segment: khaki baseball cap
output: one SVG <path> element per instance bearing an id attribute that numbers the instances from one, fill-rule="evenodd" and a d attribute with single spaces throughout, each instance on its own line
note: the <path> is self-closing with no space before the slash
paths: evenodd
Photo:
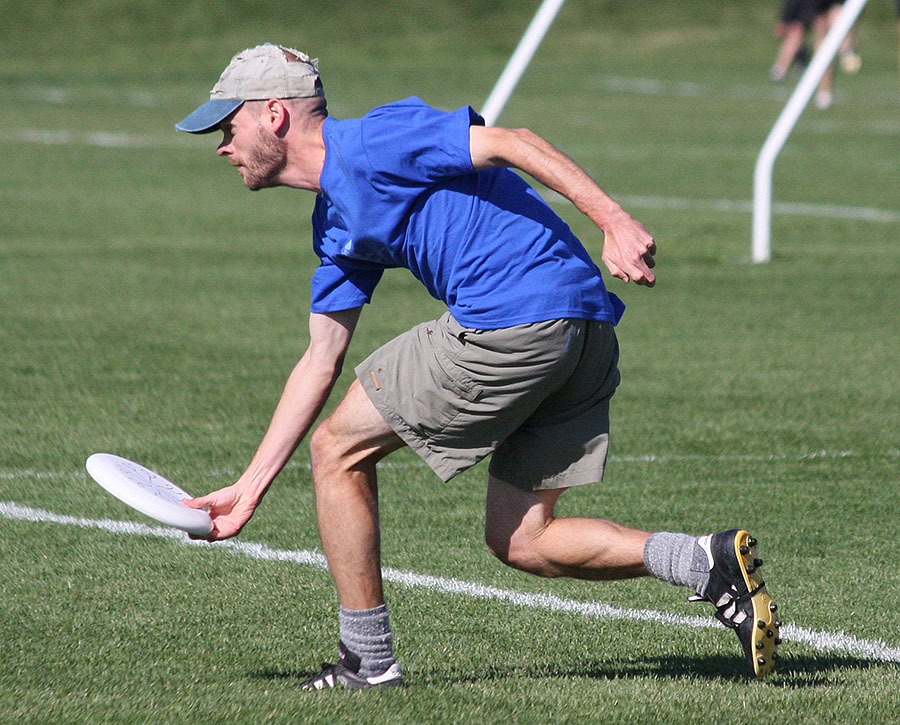
<path id="1" fill-rule="evenodd" d="M 236 53 L 209 94 L 211 99 L 174 126 L 176 130 L 202 134 L 213 131 L 226 118 L 237 110 L 245 101 L 256 100 L 300 98 L 325 96 L 318 70 L 318 59 L 312 59 L 304 53 L 292 48 L 268 43 Z"/>

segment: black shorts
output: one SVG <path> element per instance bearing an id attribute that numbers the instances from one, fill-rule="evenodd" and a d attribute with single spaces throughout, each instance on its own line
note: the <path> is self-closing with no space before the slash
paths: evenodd
<path id="1" fill-rule="evenodd" d="M 801 23 L 807 28 L 811 27 L 815 18 L 835 5 L 843 4 L 843 0 L 785 0 L 780 18 L 783 23 Z M 900 11 L 900 0 L 898 0 L 898 11 Z"/>

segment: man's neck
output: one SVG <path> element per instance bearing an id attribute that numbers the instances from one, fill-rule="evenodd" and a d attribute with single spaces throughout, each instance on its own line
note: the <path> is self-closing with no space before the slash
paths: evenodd
<path id="1" fill-rule="evenodd" d="M 321 192 L 320 180 L 325 160 L 325 145 L 322 133 L 325 117 L 320 117 L 301 128 L 294 128 L 288 131 L 288 158 L 287 163 L 279 178 L 279 183 L 287 187 Z"/>

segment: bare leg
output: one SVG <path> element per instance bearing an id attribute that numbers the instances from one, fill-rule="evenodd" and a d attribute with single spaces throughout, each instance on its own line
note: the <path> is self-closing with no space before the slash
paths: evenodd
<path id="1" fill-rule="evenodd" d="M 818 49 L 832 25 L 841 11 L 841 6 L 835 6 L 817 17 L 814 23 L 814 27 L 816 35 L 816 49 Z M 824 109 L 830 107 L 833 102 L 833 63 L 829 67 L 820 82 L 816 97 L 816 103 L 819 108 Z"/>
<path id="2" fill-rule="evenodd" d="M 381 458 L 404 445 L 374 407 L 358 381 L 354 381 L 340 405 L 316 430 L 311 441 L 312 462 L 318 524 L 323 547 L 342 607 L 349 610 L 370 609 L 384 604 L 380 562 L 380 541 L 376 465 Z"/>
<path id="3" fill-rule="evenodd" d="M 785 29 L 784 37 L 777 56 L 775 64 L 772 69 L 772 76 L 773 80 L 780 80 L 787 74 L 796 56 L 804 41 L 805 29 L 802 23 L 790 23 Z"/>
<path id="4" fill-rule="evenodd" d="M 643 560 L 644 546 L 651 533 L 622 526 L 608 520 L 588 518 L 556 518 L 553 512 L 556 501 L 565 489 L 528 492 L 491 477 L 488 487 L 486 511 L 486 541 L 492 552 L 502 561 L 510 566 L 541 576 L 552 577 L 565 576 L 590 580 L 622 579 L 647 575 Z"/>

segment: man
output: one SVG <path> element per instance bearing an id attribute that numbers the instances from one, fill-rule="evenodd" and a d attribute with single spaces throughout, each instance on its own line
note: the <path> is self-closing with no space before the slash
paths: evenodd
<path id="1" fill-rule="evenodd" d="M 213 523 L 210 541 L 236 536 L 257 508 L 266 490 L 316 420 L 337 377 L 358 317 L 385 269 L 406 266 L 449 310 L 442 318 L 417 326 L 376 351 L 356 369 L 357 377 L 336 409 L 314 432 L 310 441 L 318 527 L 340 602 L 340 660 L 301 685 L 306 688 L 394 686 L 402 681 L 382 589 L 376 475 L 376 462 L 407 444 L 445 481 L 492 454 L 487 494 L 486 542 L 505 564 L 542 576 L 568 576 L 596 580 L 651 575 L 693 589 L 695 597 L 714 602 L 719 619 L 736 630 L 755 674 L 767 674 L 776 656 L 778 621 L 759 572 L 752 537 L 737 529 L 699 538 L 681 534 L 643 532 L 600 519 L 554 517 L 554 504 L 567 487 L 602 480 L 608 445 L 608 403 L 619 381 L 615 327 L 624 305 L 605 289 L 599 270 L 564 223 L 510 167 L 519 168 L 569 199 L 604 231 L 603 261 L 614 276 L 652 287 L 655 243 L 647 231 L 620 208 L 577 165 L 544 140 L 527 131 L 487 128 L 470 107 L 445 114 L 414 98 L 380 107 L 361 119 L 339 121 L 329 117 L 316 61 L 297 50 L 268 44 L 236 54 L 204 104 L 175 127 L 193 133 L 224 132 L 217 152 L 236 167 L 250 190 L 280 185 L 317 192 L 312 239 L 321 263 L 313 275 L 309 347 L 289 377 L 271 423 L 248 468 L 235 484 L 194 500 L 191 507 L 208 507 Z"/>

